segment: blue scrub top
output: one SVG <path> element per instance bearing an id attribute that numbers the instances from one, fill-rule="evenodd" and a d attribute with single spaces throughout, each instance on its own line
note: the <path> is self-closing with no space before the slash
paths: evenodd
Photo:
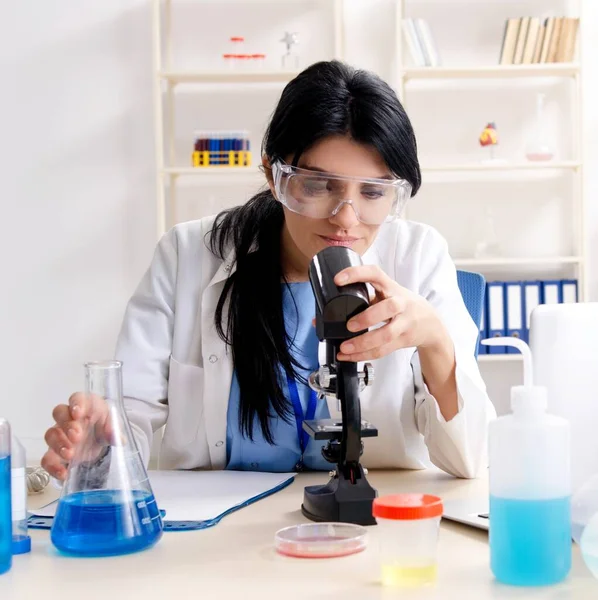
<path id="1" fill-rule="evenodd" d="M 286 377 L 283 377 L 285 394 L 289 403 L 290 411 L 289 423 L 276 415 L 269 420 L 274 442 L 273 446 L 264 440 L 258 420 L 254 423 L 253 441 L 243 435 L 239 427 L 239 407 L 240 389 L 235 372 L 231 384 L 227 416 L 227 469 L 275 472 L 286 472 L 297 470 L 301 459 L 301 451 L 296 422 L 293 413 Z M 315 300 L 310 282 L 283 284 L 283 309 L 286 330 L 294 341 L 290 349 L 292 355 L 303 366 L 298 371 L 306 380 L 310 373 L 319 368 L 318 353 L 318 340 L 312 321 L 315 315 Z M 303 469 L 330 471 L 332 465 L 325 460 L 321 454 L 321 449 L 327 442 L 317 442 L 310 438 L 303 457 Z M 298 381 L 297 386 L 304 414 L 306 413 L 311 391 L 308 386 Z M 318 400 L 314 419 L 329 418 L 330 414 L 325 400 Z"/>

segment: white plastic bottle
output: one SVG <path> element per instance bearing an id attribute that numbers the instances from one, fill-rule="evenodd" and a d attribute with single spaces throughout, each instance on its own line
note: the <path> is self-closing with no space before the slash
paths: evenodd
<path id="1" fill-rule="evenodd" d="M 528 345 L 516 338 L 502 337 L 482 341 L 487 345 L 514 346 L 522 352 L 524 360 L 524 385 L 512 387 L 511 400 L 512 414 L 501 417 L 489 424 L 490 518 L 490 542 L 491 568 L 498 581 L 506 584 L 528 586 L 555 584 L 564 579 L 571 569 L 571 527 L 570 436 L 569 423 L 563 418 L 547 414 L 547 392 L 545 388 L 533 385 L 531 353 Z"/>

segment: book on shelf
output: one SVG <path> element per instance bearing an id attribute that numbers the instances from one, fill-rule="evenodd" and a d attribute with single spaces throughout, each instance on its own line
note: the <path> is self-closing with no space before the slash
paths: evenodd
<path id="1" fill-rule="evenodd" d="M 402 20 L 402 26 L 403 34 L 413 62 L 416 67 L 436 67 L 440 65 L 440 59 L 437 47 L 429 25 L 426 20 L 419 18 L 408 18 Z"/>
<path id="2" fill-rule="evenodd" d="M 507 19 L 505 23 L 499 61 L 499 65 L 526 64 L 557 63 L 572 62 L 575 56 L 580 18 L 564 17 L 548 17 L 543 21 L 537 17 L 525 16 Z"/>

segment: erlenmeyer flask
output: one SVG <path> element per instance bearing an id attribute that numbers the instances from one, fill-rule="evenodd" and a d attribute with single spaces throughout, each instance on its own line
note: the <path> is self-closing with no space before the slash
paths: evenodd
<path id="1" fill-rule="evenodd" d="M 124 554 L 145 549 L 156 543 L 162 535 L 162 520 L 139 452 L 124 410 L 122 395 L 122 365 L 119 361 L 92 362 L 85 365 L 87 398 L 94 404 L 89 416 L 82 421 L 83 437 L 69 466 L 51 531 L 52 542 L 60 551 L 81 556 L 100 556 Z"/>

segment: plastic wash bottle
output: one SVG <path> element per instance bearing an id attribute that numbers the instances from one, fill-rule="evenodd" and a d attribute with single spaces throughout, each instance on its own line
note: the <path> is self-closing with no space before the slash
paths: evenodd
<path id="1" fill-rule="evenodd" d="M 482 341 L 487 345 L 514 346 L 522 352 L 524 361 L 524 385 L 511 388 L 511 414 L 499 418 L 489 424 L 490 528 L 489 539 L 492 571 L 499 582 L 512 585 L 531 586 L 554 584 L 564 579 L 570 571 L 572 550 L 570 508 L 571 485 L 570 478 L 570 433 L 568 420 L 547 414 L 547 388 L 533 385 L 531 352 L 528 346 L 518 338 L 501 337 Z"/>

